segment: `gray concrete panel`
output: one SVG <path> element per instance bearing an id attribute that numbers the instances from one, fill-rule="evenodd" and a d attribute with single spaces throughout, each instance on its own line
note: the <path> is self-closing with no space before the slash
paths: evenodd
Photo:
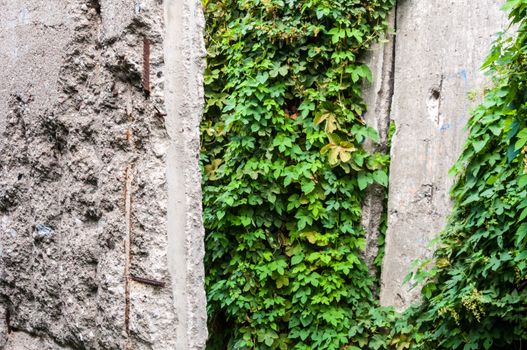
<path id="1" fill-rule="evenodd" d="M 468 120 L 471 105 L 467 97 L 467 92 L 484 86 L 485 78 L 480 67 L 489 50 L 497 32 L 504 29 L 506 22 L 506 15 L 500 11 L 503 1 L 491 0 L 463 0 L 441 1 L 402 0 L 398 3 L 392 119 L 396 122 L 397 130 L 392 141 L 388 214 L 388 227 L 381 285 L 381 303 L 403 309 L 418 298 L 419 288 L 411 289 L 411 285 L 401 285 L 413 260 L 431 258 L 433 250 L 428 244 L 443 228 L 451 206 L 448 192 L 454 180 L 448 176 L 448 171 L 459 155 L 466 136 L 465 126 Z"/>

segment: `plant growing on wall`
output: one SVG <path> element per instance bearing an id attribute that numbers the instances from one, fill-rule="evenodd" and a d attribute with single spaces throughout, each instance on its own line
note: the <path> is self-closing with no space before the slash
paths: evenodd
<path id="1" fill-rule="evenodd" d="M 371 182 L 387 185 L 386 155 L 366 153 L 361 146 L 366 138 L 376 139 L 376 133 L 365 125 L 361 117 L 366 108 L 361 98 L 361 83 L 371 78 L 371 72 L 356 59 L 370 44 L 378 40 L 385 29 L 385 17 L 395 1 L 331 0 L 292 1 L 270 0 L 227 0 L 205 3 L 207 18 L 208 66 L 205 79 L 207 104 L 202 129 L 202 160 L 204 176 L 204 214 L 207 232 L 207 285 L 211 333 L 210 349 L 512 349 L 520 349 L 527 336 L 527 113 L 527 0 L 508 0 L 506 6 L 519 33 L 513 37 L 503 35 L 496 43 L 484 66 L 495 82 L 470 120 L 468 143 L 452 172 L 458 179 L 452 191 L 454 210 L 442 235 L 431 271 L 417 271 L 416 278 L 425 283 L 422 302 L 400 315 L 378 306 L 371 290 L 374 283 L 359 255 L 365 241 L 360 224 L 362 192 Z"/>
<path id="2" fill-rule="evenodd" d="M 469 125 L 469 136 L 461 156 L 452 170 L 452 175 L 457 176 L 457 181 L 451 192 L 454 203 L 454 208 L 445 231 L 440 236 L 440 244 L 435 256 L 435 266 L 430 273 L 420 273 L 429 279 L 423 290 L 424 303 L 408 312 L 405 320 L 396 327 L 400 330 L 398 338 L 404 338 L 409 348 L 422 349 L 521 349 L 527 338 L 527 162 L 526 156 L 527 146 L 527 42 L 527 0 L 508 0 L 504 8 L 509 11 L 512 24 L 518 28 L 516 35 L 501 34 L 484 65 L 493 79 L 493 87 L 485 92 L 484 102 L 474 110 Z"/>
<path id="3" fill-rule="evenodd" d="M 339 349 L 354 342 L 363 349 L 371 341 L 369 334 L 359 338 L 360 329 L 350 331 L 359 319 L 370 320 L 370 306 L 374 302 L 371 289 L 373 281 L 360 257 L 360 250 L 365 244 L 360 221 L 363 190 L 371 183 L 387 184 L 386 155 L 368 153 L 361 147 L 366 138 L 377 139 L 376 132 L 365 125 L 362 116 L 366 109 L 361 96 L 361 83 L 372 78 L 370 70 L 357 60 L 361 53 L 380 38 L 385 30 L 385 19 L 395 0 L 311 0 L 307 1 L 257 0 L 224 0 L 206 3 L 208 62 L 205 80 L 207 104 L 202 129 L 202 160 L 204 171 L 204 214 L 207 233 L 207 285 L 212 337 L 209 347 L 221 349 Z"/>

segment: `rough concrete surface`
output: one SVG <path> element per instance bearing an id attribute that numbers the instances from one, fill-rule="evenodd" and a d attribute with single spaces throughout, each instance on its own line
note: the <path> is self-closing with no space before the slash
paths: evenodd
<path id="1" fill-rule="evenodd" d="M 172 79 L 178 79 L 166 65 L 167 46 L 165 38 L 165 3 L 154 0 L 0 0 L 0 82 L 0 270 L 0 350 L 38 349 L 199 349 L 206 339 L 202 263 L 202 232 L 197 163 L 198 127 L 202 96 L 196 86 L 195 100 L 186 113 L 175 110 L 165 96 Z M 201 19 L 200 9 L 194 1 L 181 1 L 187 8 L 166 20 L 187 23 L 180 33 L 166 33 L 175 42 L 189 40 L 201 49 L 201 27 L 187 22 Z M 187 51 L 178 54 L 182 61 L 167 60 L 173 65 L 180 65 L 190 81 L 201 87 L 202 56 Z M 167 173 L 169 149 L 178 139 L 194 140 L 178 145 L 183 154 Z M 182 174 L 185 181 L 172 186 L 180 201 L 170 201 L 168 177 Z M 178 210 L 186 212 L 179 227 L 169 228 L 170 215 Z M 187 128 L 175 129 L 166 125 L 165 120 L 176 120 Z M 171 242 L 174 229 L 181 241 Z M 183 287 L 174 282 L 182 278 L 187 282 Z M 184 267 L 174 270 L 174 259 Z M 198 331 L 187 331 L 189 325 Z M 186 178 L 189 171 L 197 174 Z"/>
<path id="2" fill-rule="evenodd" d="M 485 80 L 480 67 L 489 50 L 496 33 L 505 27 L 506 15 L 499 10 L 504 1 L 490 0 L 454 0 L 450 1 L 436 0 L 399 0 L 397 14 L 394 89 L 392 113 L 397 129 L 392 141 L 388 214 L 388 227 L 381 285 L 381 303 L 403 309 L 418 297 L 419 288 L 410 289 L 411 285 L 401 285 L 414 259 L 430 258 L 432 251 L 428 243 L 443 227 L 450 208 L 449 189 L 454 179 L 446 174 L 459 155 L 465 138 L 464 128 L 468 120 L 470 104 L 466 94 L 471 90 L 483 87 Z"/>
<path id="3" fill-rule="evenodd" d="M 14 332 L 9 335 L 7 340 L 6 349 L 27 350 L 73 350 L 69 347 L 64 347 L 57 344 L 53 341 L 46 337 L 42 337 L 32 336 L 26 333 L 22 332 Z"/>

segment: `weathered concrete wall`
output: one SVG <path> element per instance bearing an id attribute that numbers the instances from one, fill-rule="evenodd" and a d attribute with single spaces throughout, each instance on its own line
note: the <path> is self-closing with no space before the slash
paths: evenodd
<path id="1" fill-rule="evenodd" d="M 414 259 L 430 258 L 432 251 L 427 244 L 443 227 L 450 208 L 449 191 L 453 179 L 446 174 L 459 155 L 465 136 L 464 128 L 468 120 L 470 104 L 466 93 L 484 85 L 485 79 L 480 67 L 489 50 L 495 34 L 503 29 L 506 23 L 506 15 L 499 10 L 504 1 L 490 0 L 455 0 L 451 1 L 433 0 L 401 0 L 397 8 L 395 49 L 394 60 L 394 91 L 391 114 L 397 129 L 392 141 L 388 214 L 388 227 L 381 282 L 381 303 L 401 309 L 407 306 L 418 297 L 419 288 L 410 289 L 411 285 L 401 285 Z"/>
<path id="2" fill-rule="evenodd" d="M 118 0 L 0 0 L 0 81 L 0 260 L 0 349 L 202 349 L 206 336 L 203 270 L 201 259 L 203 234 L 197 156 L 201 102 L 201 70 L 203 66 L 201 9 L 198 1 Z M 180 103 L 171 102 L 174 96 L 183 96 Z"/>

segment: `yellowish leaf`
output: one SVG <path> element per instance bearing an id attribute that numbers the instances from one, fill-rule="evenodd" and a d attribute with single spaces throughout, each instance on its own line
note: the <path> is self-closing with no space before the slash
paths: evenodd
<path id="1" fill-rule="evenodd" d="M 311 231 L 308 232 L 305 232 L 304 235 L 311 244 L 315 244 L 317 241 L 317 236 L 316 238 L 317 232 Z"/>
<path id="2" fill-rule="evenodd" d="M 340 153 L 340 158 L 342 161 L 343 162 L 347 162 L 351 159 L 351 155 L 348 151 L 342 150 Z"/>
<path id="3" fill-rule="evenodd" d="M 278 289 L 280 289 L 284 286 L 288 286 L 289 285 L 289 281 L 288 277 L 284 276 L 280 276 L 276 281 L 276 285 Z"/>
<path id="4" fill-rule="evenodd" d="M 339 149 L 337 148 L 333 148 L 329 153 L 329 163 L 332 165 L 334 165 L 338 163 Z"/>

